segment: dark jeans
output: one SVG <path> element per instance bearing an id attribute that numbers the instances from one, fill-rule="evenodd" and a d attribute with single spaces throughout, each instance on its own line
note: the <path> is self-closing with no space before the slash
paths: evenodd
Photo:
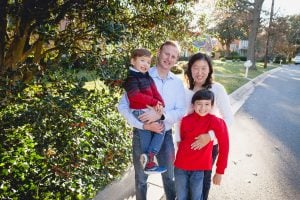
<path id="1" fill-rule="evenodd" d="M 212 170 L 207 170 L 205 171 L 204 172 L 203 188 L 202 192 L 203 200 L 207 200 L 208 198 L 209 192 L 211 185 L 211 178 Z M 213 146 L 212 156 L 213 160 L 213 166 L 214 164 L 214 163 L 218 154 L 218 144 L 217 144 Z"/>
<path id="2" fill-rule="evenodd" d="M 177 197 L 177 200 L 202 200 L 203 182 L 204 175 L 204 171 L 198 170 L 195 171 L 183 170 L 175 167 L 174 171 L 175 177 L 175 185 Z"/>
<path id="3" fill-rule="evenodd" d="M 164 131 L 160 134 L 154 133 L 150 131 L 146 130 L 138 129 L 135 131 L 139 132 L 140 136 L 140 140 L 142 149 L 143 149 L 143 153 L 145 153 L 149 154 L 150 152 L 155 154 L 156 156 L 160 150 L 165 136 L 165 132 Z M 139 118 L 137 117 L 145 112 L 141 110 L 136 110 L 132 112 L 136 118 Z"/>
<path id="4" fill-rule="evenodd" d="M 161 174 L 162 176 L 163 184 L 166 197 L 167 200 L 175 200 L 175 193 L 174 172 L 174 168 L 173 164 L 175 156 L 175 153 L 173 141 L 172 134 L 171 130 L 165 132 L 165 136 L 160 150 L 156 157 L 159 165 L 167 168 L 167 172 Z M 141 146 L 141 141 L 140 143 L 141 138 L 138 129 L 134 128 L 133 131 L 133 139 L 132 143 L 133 153 L 133 163 L 135 171 L 135 180 L 136 196 L 136 200 L 146 200 L 147 194 L 147 181 L 148 175 L 144 173 L 143 167 L 140 162 L 140 156 L 144 151 Z"/>

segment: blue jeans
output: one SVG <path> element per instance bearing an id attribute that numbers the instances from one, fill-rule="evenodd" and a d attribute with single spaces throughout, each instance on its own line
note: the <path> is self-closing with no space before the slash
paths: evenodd
<path id="1" fill-rule="evenodd" d="M 175 167 L 174 171 L 175 175 L 175 185 L 177 197 L 178 200 L 202 200 L 203 181 L 204 177 L 204 171 L 200 170 L 196 171 L 183 170 Z"/>
<path id="2" fill-rule="evenodd" d="M 156 156 L 160 150 L 162 144 L 164 139 L 165 133 L 164 131 L 160 134 L 155 133 L 147 130 L 143 130 L 139 129 L 138 131 L 140 135 L 140 139 L 142 150 L 143 148 L 143 153 L 145 153 L 149 154 L 150 152 L 155 154 Z M 132 112 L 136 118 L 139 118 L 137 117 L 145 112 L 141 110 L 136 110 Z"/>
<path id="3" fill-rule="evenodd" d="M 204 171 L 203 190 L 202 192 L 203 194 L 203 200 L 207 200 L 208 198 L 209 192 L 211 185 L 211 178 L 212 170 L 208 170 Z M 214 145 L 213 144 L 213 149 L 212 153 L 213 163 L 213 165 L 215 161 L 218 154 L 218 144 Z"/>
<path id="4" fill-rule="evenodd" d="M 166 197 L 167 200 L 174 200 L 175 198 L 174 170 L 173 164 L 175 156 L 175 153 L 172 135 L 171 129 L 170 131 L 166 131 L 164 139 L 160 150 L 156 157 L 157 157 L 158 164 L 167 168 L 167 172 L 161 174 L 162 176 L 163 184 Z M 133 163 L 135 171 L 135 178 L 136 200 L 146 200 L 147 188 L 147 181 L 148 175 L 144 173 L 143 167 L 140 162 L 140 156 L 143 152 L 141 145 L 141 134 L 139 133 L 139 129 L 133 128 L 133 139 L 132 143 L 133 153 Z"/>

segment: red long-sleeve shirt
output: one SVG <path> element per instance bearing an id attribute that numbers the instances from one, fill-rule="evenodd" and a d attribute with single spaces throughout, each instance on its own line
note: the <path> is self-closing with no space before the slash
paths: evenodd
<path id="1" fill-rule="evenodd" d="M 213 130 L 218 141 L 219 145 L 219 154 L 216 165 L 217 167 L 216 172 L 220 174 L 224 174 L 225 169 L 227 165 L 229 150 L 229 144 L 228 131 L 225 122 L 221 119 L 212 114 L 208 114 L 204 116 L 200 116 L 195 112 L 187 116 L 182 119 L 180 130 L 181 141 L 179 145 L 174 164 L 174 166 L 180 169 L 187 170 L 212 170 L 212 154 L 213 142 L 211 142 L 199 150 L 195 150 L 191 149 L 191 145 L 195 140 L 198 135 L 208 133 L 209 130 Z"/>
<path id="2" fill-rule="evenodd" d="M 158 102 L 160 102 L 164 108 L 164 102 L 155 85 L 154 81 L 150 76 L 148 72 L 144 74 L 140 72 L 129 70 L 129 73 L 127 79 L 125 80 L 124 87 L 127 93 L 127 94 L 129 101 L 129 107 L 133 109 L 143 109 L 147 108 L 147 105 L 152 106 L 156 106 Z"/>

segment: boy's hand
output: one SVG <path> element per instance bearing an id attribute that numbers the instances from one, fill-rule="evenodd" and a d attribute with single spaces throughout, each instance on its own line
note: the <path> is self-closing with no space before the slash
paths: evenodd
<path id="1" fill-rule="evenodd" d="M 163 107 L 161 103 L 159 101 L 156 106 L 154 108 L 156 112 L 162 115 L 163 113 Z"/>
<path id="2" fill-rule="evenodd" d="M 222 178 L 222 174 L 220 174 L 216 173 L 213 178 L 213 183 L 216 185 L 220 185 L 221 183 Z"/>
<path id="3" fill-rule="evenodd" d="M 145 123 L 143 126 L 144 130 L 148 130 L 152 132 L 158 133 L 162 133 L 162 132 L 164 129 L 164 125 L 158 122 L 155 122 L 151 123 Z"/>
<path id="4" fill-rule="evenodd" d="M 191 149 L 195 150 L 199 150 L 200 149 L 206 145 L 211 141 L 210 135 L 206 133 L 207 134 L 201 134 L 195 138 L 195 140 L 191 145 Z"/>

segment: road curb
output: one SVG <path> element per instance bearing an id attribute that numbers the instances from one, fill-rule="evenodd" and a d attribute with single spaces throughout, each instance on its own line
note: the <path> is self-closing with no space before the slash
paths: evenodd
<path id="1" fill-rule="evenodd" d="M 122 178 L 119 179 L 114 181 L 99 192 L 98 192 L 96 196 L 93 200 L 123 200 L 128 198 L 134 195 L 135 191 L 135 187 L 134 182 L 135 184 L 134 177 L 134 169 L 132 165 L 123 175 Z"/>
<path id="2" fill-rule="evenodd" d="M 262 82 L 270 75 L 282 69 L 281 67 L 277 67 L 262 74 L 251 80 L 236 90 L 229 95 L 230 101 L 232 108 L 234 115 L 245 102 L 250 95 L 251 95 L 254 90 L 255 87 Z"/>

